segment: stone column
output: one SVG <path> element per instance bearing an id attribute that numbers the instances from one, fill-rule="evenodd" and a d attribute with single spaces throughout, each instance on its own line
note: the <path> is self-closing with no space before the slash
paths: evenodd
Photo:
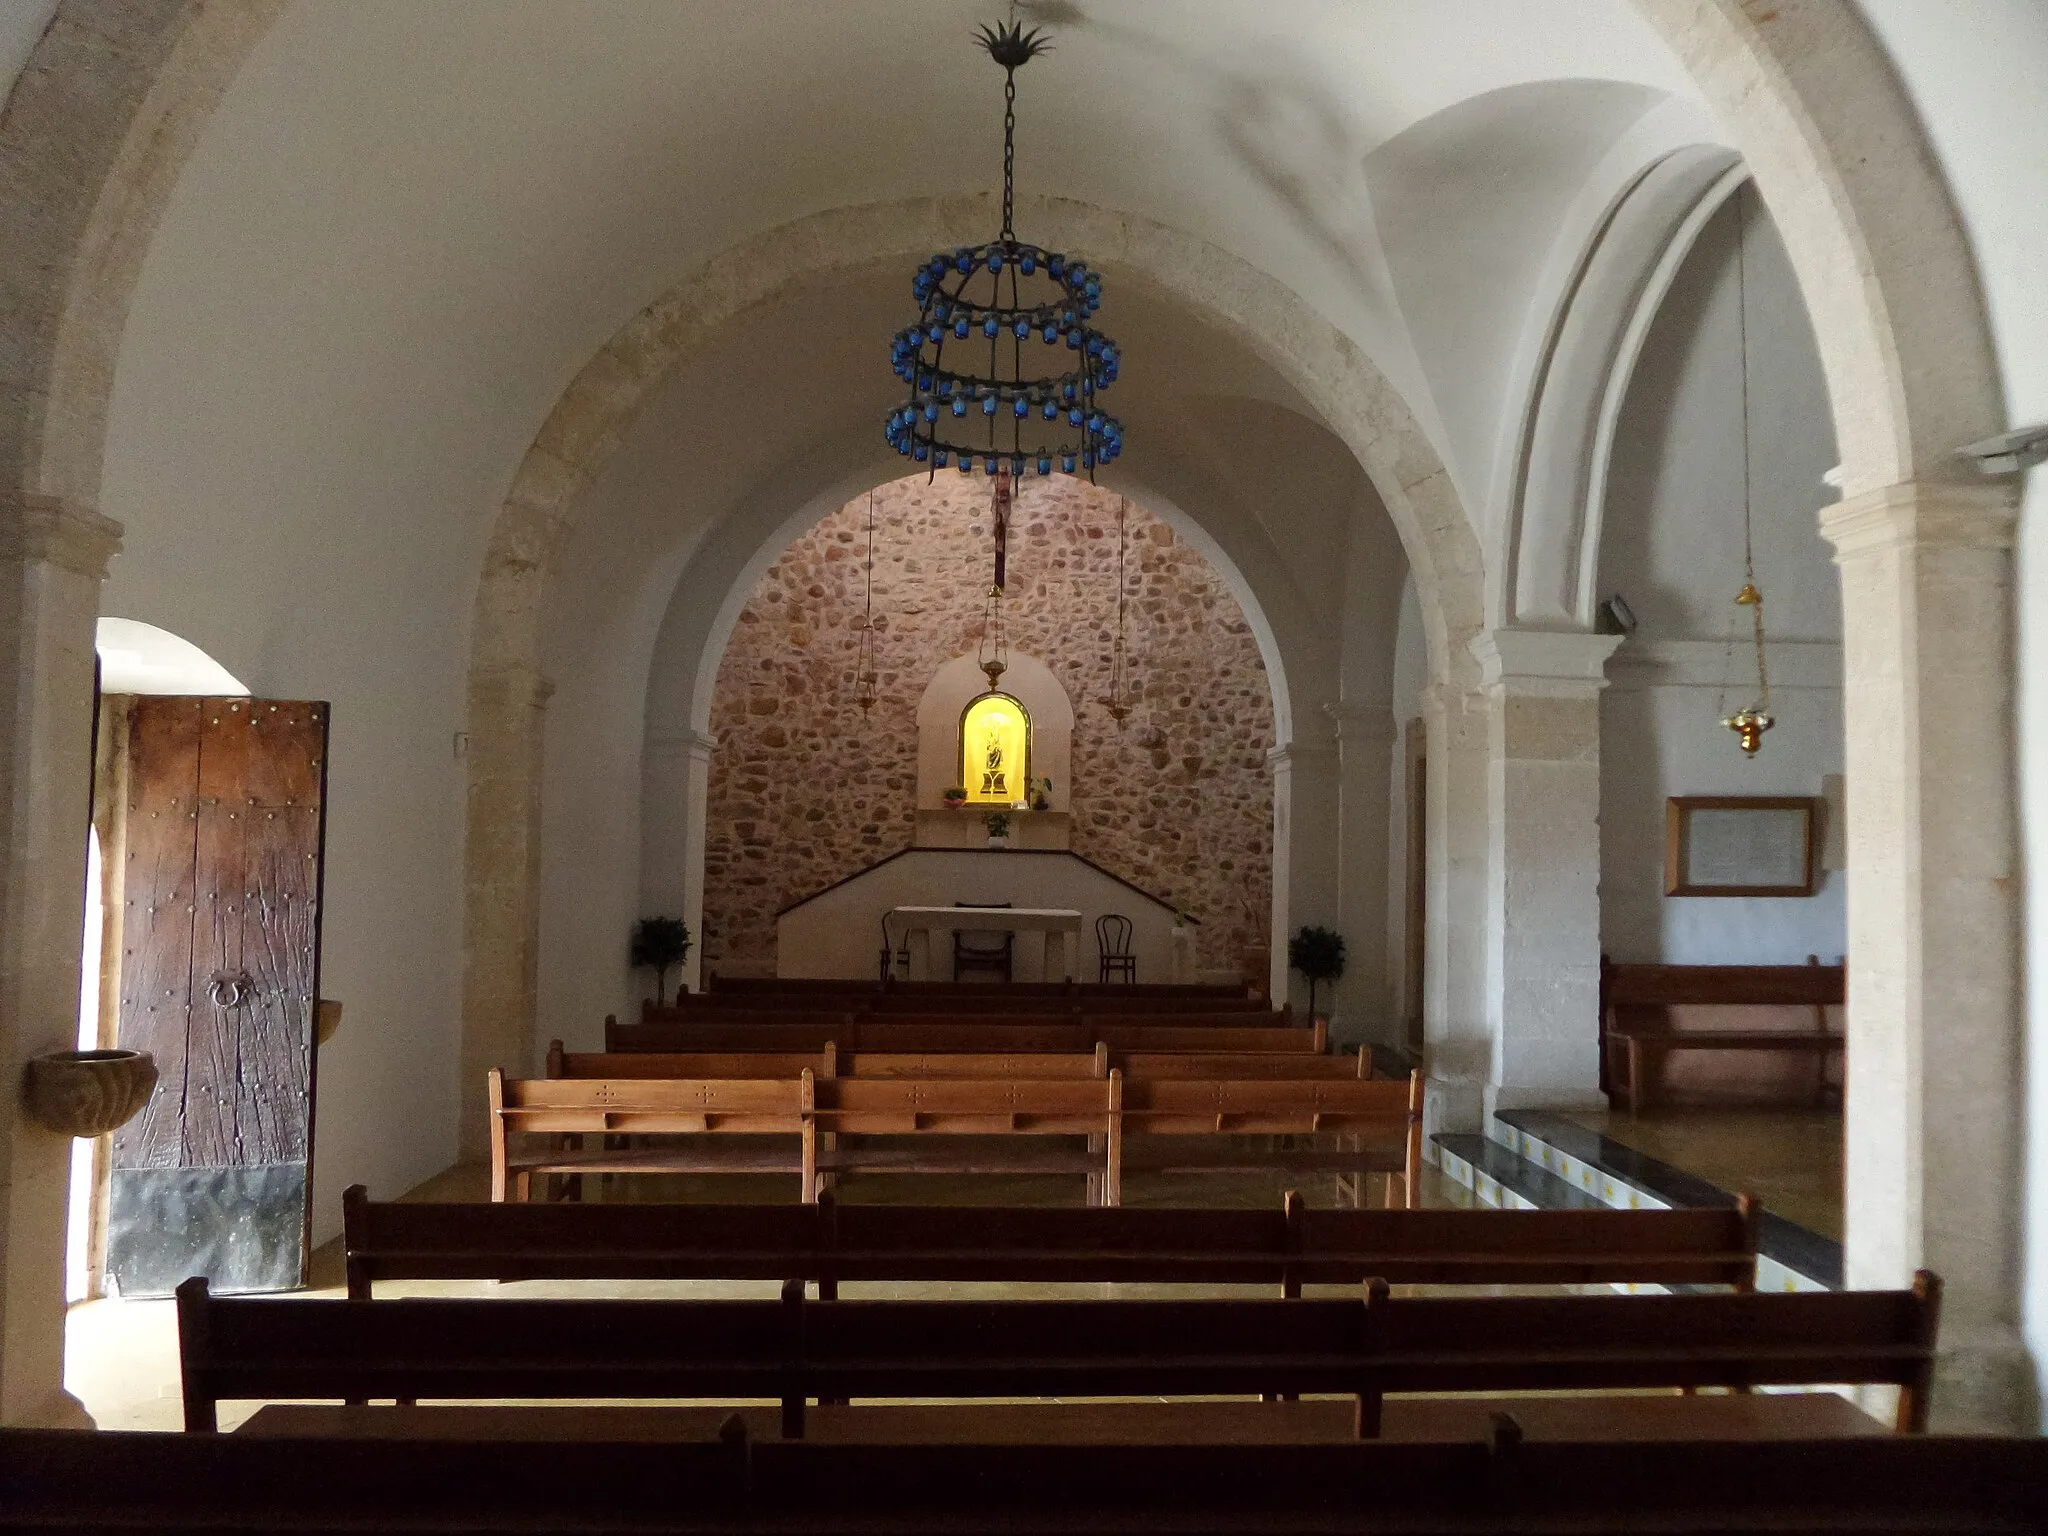
<path id="1" fill-rule="evenodd" d="M 1604 1108 L 1598 1088 L 1599 888 L 1599 692 L 1605 686 L 1604 665 L 1621 637 L 1579 633 L 1499 629 L 1482 633 L 1472 641 L 1488 703 L 1487 1017 L 1492 1046 L 1485 1112 L 1519 1106 Z"/>
<path id="2" fill-rule="evenodd" d="M 1822 532 L 1834 545 L 1842 579 L 1849 903 L 1849 991 L 1846 1108 L 1846 1260 L 1851 1287 L 1900 1287 L 1922 1266 L 1944 1277 L 1940 1372 L 1933 1398 L 1937 1427 L 2033 1432 L 2033 1377 L 2019 1330 L 2025 1093 L 2018 970 L 2011 590 L 2016 495 L 2009 486 L 1895 485 L 1822 510 Z"/>
<path id="3" fill-rule="evenodd" d="M 1425 1057 L 1428 1080 L 1425 1121 L 1426 1131 L 1477 1131 L 1483 1124 L 1483 1096 L 1491 1065 L 1486 1002 L 1486 924 L 1488 719 L 1484 698 L 1450 682 L 1438 682 L 1426 695 L 1426 924 L 1424 962 Z"/>
<path id="4" fill-rule="evenodd" d="M 716 739 L 698 731 L 649 733 L 643 757 L 643 836 L 641 890 L 643 914 L 680 915 L 690 928 L 693 944 L 683 970 L 684 983 L 693 988 L 702 988 L 704 870 L 709 767 Z"/>
<path id="5" fill-rule="evenodd" d="M 1347 938 L 1347 967 L 1336 989 L 1336 1030 L 1346 1042 L 1373 1041 L 1396 1043 L 1399 1035 L 1388 971 L 1389 830 L 1392 754 L 1397 732 L 1391 702 L 1339 704 L 1328 709 L 1338 731 L 1340 822 L 1338 885 L 1338 928 Z"/>
<path id="6" fill-rule="evenodd" d="M 119 525 L 85 507 L 17 491 L 0 508 L 0 778 L 0 1154 L 0 1424 L 92 1428 L 84 1409 L 63 1388 L 67 1217 L 71 1141 L 35 1126 L 20 1109 L 23 1063 L 39 1053 L 76 1047 L 89 819 L 95 634 L 100 587 L 121 538 Z"/>
<path id="7" fill-rule="evenodd" d="M 1272 996 L 1277 1000 L 1292 998 L 1299 1007 L 1307 1007 L 1307 983 L 1296 981 L 1287 965 L 1287 940 L 1303 925 L 1336 927 L 1339 921 L 1339 833 L 1341 814 L 1337 746 L 1334 739 L 1315 739 L 1298 733 L 1293 740 L 1268 752 L 1274 786 L 1274 815 Z M 1318 1007 L 1322 1006 L 1329 994 L 1318 988 Z"/>
<path id="8" fill-rule="evenodd" d="M 521 663 L 473 672 L 469 698 L 469 779 L 466 835 L 463 1018 L 459 1092 L 459 1148 L 465 1162 L 489 1158 L 485 1077 L 494 1065 L 516 1075 L 531 1071 L 533 1021 L 537 1018 L 538 900 L 545 706 L 553 687 L 536 666 Z"/>

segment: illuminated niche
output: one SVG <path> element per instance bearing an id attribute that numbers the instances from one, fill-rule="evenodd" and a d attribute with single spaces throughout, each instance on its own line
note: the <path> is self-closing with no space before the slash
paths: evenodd
<path id="1" fill-rule="evenodd" d="M 1012 806 L 1026 801 L 1029 790 L 1030 715 L 1021 702 L 1008 694 L 993 692 L 975 698 L 962 714 L 960 732 L 960 784 L 966 788 L 968 803 Z"/>

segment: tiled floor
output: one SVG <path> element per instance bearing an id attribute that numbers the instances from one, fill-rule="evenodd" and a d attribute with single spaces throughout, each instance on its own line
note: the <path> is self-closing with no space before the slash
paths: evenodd
<path id="1" fill-rule="evenodd" d="M 1842 1119 L 1839 1110 L 1757 1110 L 1652 1108 L 1640 1117 L 1618 1112 L 1572 1112 L 1568 1118 L 1727 1190 L 1754 1194 L 1768 1209 L 1819 1234 L 1840 1241 L 1843 1224 Z"/>
<path id="2" fill-rule="evenodd" d="M 182 1427 L 174 1304 L 166 1298 L 85 1302 L 70 1309 L 67 1330 L 67 1386 L 104 1430 L 175 1430 Z M 837 1197 L 852 1204 L 915 1200 L 928 1204 L 1077 1204 L 1079 1186 L 1073 1179 L 904 1177 L 869 1177 L 842 1181 Z M 503 1286 L 474 1282 L 425 1282 L 379 1286 L 379 1295 L 483 1296 L 775 1297 L 779 1286 L 768 1282 L 524 1282 Z M 1336 1203 L 1331 1179 L 1289 1180 L 1281 1176 L 1228 1175 L 1188 1179 L 1128 1178 L 1124 1192 L 1127 1205 L 1277 1206 L 1290 1182 L 1299 1185 L 1313 1206 Z M 771 1176 L 732 1175 L 713 1178 L 619 1179 L 619 1197 L 731 1202 L 788 1200 L 795 1194 L 792 1181 Z M 1186 1287 L 1104 1286 L 974 1286 L 869 1284 L 844 1288 L 848 1296 L 1128 1296 L 1200 1294 Z M 405 1198 L 426 1201 L 480 1200 L 487 1197 L 487 1174 L 481 1167 L 456 1167 L 421 1186 Z M 309 1297 L 336 1297 L 342 1286 L 341 1252 L 337 1241 L 315 1251 Z M 1467 1204 L 1471 1195 L 1425 1168 L 1422 1193 L 1425 1205 Z M 259 1405 L 231 1404 L 222 1407 L 221 1425 L 231 1430 Z"/>

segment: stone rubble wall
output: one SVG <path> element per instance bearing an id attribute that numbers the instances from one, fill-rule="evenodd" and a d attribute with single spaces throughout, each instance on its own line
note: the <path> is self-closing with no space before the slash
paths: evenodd
<path id="1" fill-rule="evenodd" d="M 703 950 L 706 969 L 733 976 L 774 973 L 776 911 L 911 844 L 915 812 L 918 702 L 938 666 L 977 647 L 992 566 L 988 481 L 949 473 L 890 482 L 873 492 L 876 539 L 873 591 L 881 697 L 866 718 L 854 701 L 868 498 L 849 503 L 790 545 L 749 596 L 719 670 L 712 714 Z M 1012 518 L 1005 611 L 1010 648 L 1043 659 L 1066 689 L 1075 708 L 1071 797 L 1074 852 L 1198 918 L 1198 965 L 1235 968 L 1244 945 L 1266 941 L 1271 889 L 1273 708 L 1268 680 L 1247 618 L 1213 566 L 1133 502 L 1127 514 L 1126 635 L 1134 710 L 1120 729 L 1104 708 L 1115 633 L 1118 495 L 1063 476 L 1023 483 Z"/>

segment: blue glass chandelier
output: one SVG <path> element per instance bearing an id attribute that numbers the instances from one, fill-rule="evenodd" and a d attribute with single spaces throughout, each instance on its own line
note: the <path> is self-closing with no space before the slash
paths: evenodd
<path id="1" fill-rule="evenodd" d="M 910 396 L 888 416 L 886 439 L 900 454 L 929 469 L 1011 476 L 1093 473 L 1122 454 L 1123 428 L 1097 401 L 1119 376 L 1119 348 L 1091 324 L 1101 302 L 1103 279 L 1081 259 L 1018 241 L 1013 231 L 1015 71 L 1050 46 L 1043 33 L 1014 22 L 981 27 L 977 41 L 1005 71 L 1002 231 L 989 243 L 936 254 L 918 268 L 912 283 L 920 318 L 893 338 L 892 363 Z"/>

